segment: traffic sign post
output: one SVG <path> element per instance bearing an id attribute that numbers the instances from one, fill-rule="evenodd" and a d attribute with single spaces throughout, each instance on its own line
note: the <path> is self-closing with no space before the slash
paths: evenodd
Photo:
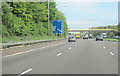
<path id="1" fill-rule="evenodd" d="M 53 21 L 53 34 L 57 34 L 55 33 L 59 34 L 63 34 L 64 32 L 64 21 L 62 20 L 57 20 Z"/>

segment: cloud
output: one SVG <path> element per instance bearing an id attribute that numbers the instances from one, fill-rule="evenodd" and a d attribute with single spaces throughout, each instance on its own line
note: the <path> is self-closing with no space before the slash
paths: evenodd
<path id="1" fill-rule="evenodd" d="M 68 28 L 71 29 L 86 29 L 90 27 L 103 26 L 103 25 L 116 24 L 117 22 L 118 17 L 117 17 L 118 15 L 117 2 L 70 2 L 68 1 L 67 3 L 63 2 L 62 4 L 62 2 L 58 2 L 57 6 L 60 11 L 62 11 L 67 18 Z M 64 7 L 65 6 L 67 7 Z"/>
<path id="2" fill-rule="evenodd" d="M 94 26 L 98 24 L 98 22 L 92 21 L 81 21 L 77 20 L 79 21 L 71 20 L 67 20 L 68 28 L 71 29 L 76 29 L 76 28 L 80 29 L 84 29 Z"/>
<path id="3" fill-rule="evenodd" d="M 61 12 L 66 12 L 64 11 L 68 12 L 69 15 L 69 11 L 70 12 L 74 14 L 78 14 L 78 16 L 80 12 L 81 13 L 92 14 L 96 13 L 97 9 L 95 8 L 100 4 L 97 2 L 66 2 L 68 3 L 62 2 L 58 2 L 57 4 L 57 8 L 59 8 L 59 10 L 63 11 Z M 67 7 L 64 7 L 65 6 Z M 66 15 L 67 15 L 67 14 L 66 13 Z"/>
<path id="4" fill-rule="evenodd" d="M 92 14 L 96 12 L 96 8 L 94 7 L 98 6 L 99 3 L 97 2 L 70 2 L 66 4 L 67 8 L 72 9 L 70 10 L 69 11 L 73 10 L 71 11 L 74 11 L 84 13 Z M 71 6 L 72 6 L 72 7 L 71 8 Z"/>

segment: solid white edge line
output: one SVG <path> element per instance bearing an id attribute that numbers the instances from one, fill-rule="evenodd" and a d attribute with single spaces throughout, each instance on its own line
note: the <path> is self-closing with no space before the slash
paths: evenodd
<path id="1" fill-rule="evenodd" d="M 4 56 L 1 58 L 13 56 L 25 53 L 31 52 L 37 50 L 46 48 L 58 45 L 63 44 L 61 43 L 57 44 L 55 44 L 53 45 L 40 48 L 34 49 L 27 51 L 14 54 L 10 55 Z"/>
<path id="2" fill-rule="evenodd" d="M 59 53 L 59 54 L 56 55 L 59 56 L 63 53 Z"/>
<path id="3" fill-rule="evenodd" d="M 20 74 L 21 75 L 23 75 L 31 71 L 33 69 L 29 69 L 25 71 Z"/>

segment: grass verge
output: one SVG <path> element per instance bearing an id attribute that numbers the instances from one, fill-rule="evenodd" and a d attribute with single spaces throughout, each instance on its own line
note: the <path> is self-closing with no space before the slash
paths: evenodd
<path id="1" fill-rule="evenodd" d="M 59 39 L 64 39 L 64 37 L 50 36 L 48 39 L 48 36 L 41 36 L 43 37 L 38 36 L 32 37 L 33 36 L 29 37 L 18 37 L 12 36 L 14 37 L 10 37 L 6 38 L 8 37 L 3 37 L 2 39 L 2 43 L 16 42 L 28 41 L 37 40 L 46 40 Z"/>
<path id="2" fill-rule="evenodd" d="M 106 39 L 103 39 L 108 41 L 119 42 L 120 40 L 120 39 L 115 39 L 110 38 Z"/>

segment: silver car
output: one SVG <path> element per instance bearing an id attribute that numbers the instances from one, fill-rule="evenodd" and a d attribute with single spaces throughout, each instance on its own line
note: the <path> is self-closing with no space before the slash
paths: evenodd
<path id="1" fill-rule="evenodd" d="M 70 41 L 75 42 L 76 42 L 76 40 L 75 36 L 71 36 L 68 38 L 68 42 L 72 42 Z"/>
<path id="2" fill-rule="evenodd" d="M 100 40 L 103 41 L 103 36 L 97 35 L 96 40 L 96 41 Z"/>

